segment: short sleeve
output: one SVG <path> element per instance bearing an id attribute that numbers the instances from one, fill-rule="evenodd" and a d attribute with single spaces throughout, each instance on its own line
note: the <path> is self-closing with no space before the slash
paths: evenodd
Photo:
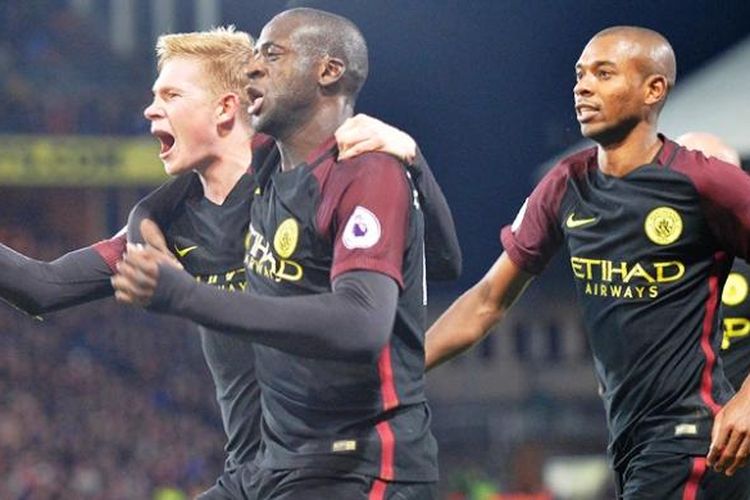
<path id="1" fill-rule="evenodd" d="M 355 270 L 370 270 L 389 275 L 403 287 L 402 266 L 408 231 L 411 193 L 403 167 L 389 156 L 378 153 L 370 153 L 359 158 L 356 165 L 340 165 L 339 173 L 352 176 L 336 202 L 333 221 L 334 245 L 331 279 L 345 272 Z"/>
<path id="2" fill-rule="evenodd" d="M 513 223 L 502 228 L 500 235 L 501 242 L 505 251 L 513 262 L 523 270 L 532 274 L 538 274 L 542 272 L 551 258 L 562 243 L 563 235 L 560 223 L 559 212 L 565 192 L 569 175 L 569 167 L 563 163 L 556 166 L 546 175 L 525 201 Z"/>

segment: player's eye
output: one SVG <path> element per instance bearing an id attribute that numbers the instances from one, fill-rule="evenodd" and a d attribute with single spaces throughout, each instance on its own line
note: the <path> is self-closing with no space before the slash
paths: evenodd
<path id="1" fill-rule="evenodd" d="M 599 79 L 606 80 L 610 79 L 612 75 L 612 72 L 607 70 L 600 70 L 597 72 L 597 76 Z"/>

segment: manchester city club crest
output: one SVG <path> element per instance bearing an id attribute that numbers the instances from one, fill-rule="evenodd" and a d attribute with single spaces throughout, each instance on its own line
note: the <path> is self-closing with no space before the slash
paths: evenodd
<path id="1" fill-rule="evenodd" d="M 746 298 L 748 294 L 748 282 L 742 274 L 736 273 L 730 273 L 723 288 L 722 297 L 722 302 L 726 305 L 731 306 L 735 306 L 742 303 Z"/>
<path id="2" fill-rule="evenodd" d="M 298 242 L 299 232 L 299 228 L 295 219 L 291 218 L 287 218 L 279 225 L 276 231 L 273 242 L 276 253 L 283 259 L 289 258 L 295 250 Z"/>
<path id="3" fill-rule="evenodd" d="M 676 241 L 681 235 L 683 228 L 683 223 L 680 214 L 672 208 L 668 207 L 658 207 L 650 211 L 645 220 L 644 227 L 646 234 L 651 241 L 658 245 L 667 245 Z"/>

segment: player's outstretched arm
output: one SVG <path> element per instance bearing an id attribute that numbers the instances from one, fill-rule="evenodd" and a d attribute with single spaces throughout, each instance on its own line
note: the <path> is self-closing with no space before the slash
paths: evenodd
<path id="1" fill-rule="evenodd" d="M 368 152 L 377 151 L 386 153 L 397 158 L 408 166 L 412 178 L 420 195 L 420 203 L 425 216 L 425 236 L 427 280 L 450 280 L 459 278 L 462 267 L 462 256 L 452 215 L 445 197 L 428 164 L 411 136 L 397 128 L 364 114 L 359 114 L 345 121 L 335 133 L 338 144 L 340 161 Z"/>
<path id="2" fill-rule="evenodd" d="M 110 280 L 115 264 L 121 257 L 125 249 L 125 229 L 114 237 L 91 246 L 68 253 L 52 261 L 42 261 L 30 258 L 0 243 L 0 299 L 30 315 L 37 316 L 111 296 L 113 292 Z M 186 194 L 190 184 L 190 177 L 184 176 L 168 182 L 144 198 L 131 212 L 128 233 L 140 241 L 139 223 L 146 217 L 152 217 L 157 220 L 167 217 Z M 165 252 L 166 246 L 161 244 L 160 249 Z"/>
<path id="3" fill-rule="evenodd" d="M 514 264 L 507 254 L 503 253 L 482 279 L 452 304 L 429 329 L 426 336 L 426 368 L 430 369 L 464 351 L 481 340 L 494 325 L 501 320 L 503 316 L 529 283 L 532 275 L 524 271 Z"/>
<path id="4" fill-rule="evenodd" d="M 55 260 L 47 262 L 29 258 L 0 243 L 0 299 L 29 314 L 36 316 L 111 296 L 113 292 L 110 280 L 116 262 L 120 259 L 125 248 L 125 230 L 114 237 L 91 246 L 68 253 Z M 190 176 L 182 176 L 168 182 L 145 197 L 131 212 L 127 233 L 140 242 L 140 221 L 148 217 L 160 220 L 167 217 L 186 196 L 192 180 Z"/>
<path id="5" fill-rule="evenodd" d="M 352 359 L 375 360 L 388 340 L 395 315 L 399 292 L 397 283 L 386 275 L 369 271 L 353 271 L 345 273 L 334 280 L 332 293 L 285 297 L 274 297 L 243 293 L 231 293 L 203 283 L 198 283 L 188 274 L 169 265 L 149 247 L 131 247 L 118 267 L 118 273 L 112 280 L 118 301 L 149 306 L 150 310 L 186 317 L 209 328 L 247 336 L 256 342 L 295 354 L 324 359 Z"/>
<path id="6" fill-rule="evenodd" d="M 48 262 L 32 259 L 15 251 L 4 245 L 0 245 L 0 298 L 30 315 L 39 315 L 66 308 L 112 295 L 113 291 L 110 282 L 110 277 L 113 272 L 108 263 L 110 259 L 112 266 L 126 246 L 124 236 L 117 236 L 92 246 L 71 252 L 55 260 Z"/>

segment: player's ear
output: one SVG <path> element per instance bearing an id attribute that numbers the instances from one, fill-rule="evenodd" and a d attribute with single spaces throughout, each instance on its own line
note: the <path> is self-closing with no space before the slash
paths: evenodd
<path id="1" fill-rule="evenodd" d="M 219 125 L 224 125 L 231 124 L 238 114 L 241 104 L 239 97 L 236 93 L 227 93 L 220 97 L 215 110 L 215 115 Z"/>
<path id="2" fill-rule="evenodd" d="M 346 65 L 342 59 L 337 58 L 326 55 L 321 60 L 319 79 L 319 83 L 322 87 L 327 88 L 339 82 L 343 76 L 346 70 Z"/>
<path id="3" fill-rule="evenodd" d="M 650 105 L 654 105 L 665 100 L 667 96 L 669 89 L 667 78 L 663 75 L 654 74 L 647 77 L 644 81 L 643 87 L 645 95 L 645 104 Z"/>

